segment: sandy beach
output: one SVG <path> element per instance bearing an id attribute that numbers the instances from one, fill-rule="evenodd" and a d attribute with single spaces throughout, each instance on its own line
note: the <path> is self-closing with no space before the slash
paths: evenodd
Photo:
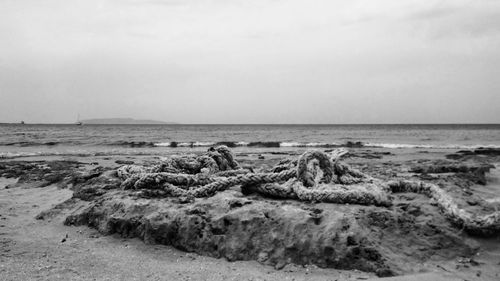
<path id="1" fill-rule="evenodd" d="M 117 157 L 28 158 L 2 161 L 2 181 L 0 186 L 1 244 L 0 270 L 3 280 L 229 280 L 354 280 L 379 279 L 375 271 L 354 269 L 349 270 L 334 268 L 311 257 L 303 263 L 265 260 L 260 257 L 253 259 L 251 254 L 231 258 L 229 254 L 220 257 L 202 247 L 203 239 L 192 248 L 181 243 L 162 242 L 136 234 L 133 229 L 115 228 L 110 230 L 91 223 L 89 228 L 83 223 L 68 225 L 68 217 L 74 217 L 96 201 L 98 197 L 85 201 L 73 198 L 78 185 L 69 185 L 63 179 L 70 173 L 94 170 L 98 167 L 112 169 L 122 166 L 124 162 L 149 165 L 159 160 L 151 157 L 124 156 Z M 405 209 L 404 214 L 413 213 L 412 224 L 420 222 L 445 224 L 433 231 L 413 225 L 398 224 L 387 229 L 369 227 L 365 239 L 371 239 L 370 243 L 378 243 L 377 252 L 382 258 L 375 263 L 384 264 L 394 277 L 385 277 L 389 280 L 415 280 L 424 278 L 435 280 L 498 280 L 500 257 L 500 243 L 498 234 L 486 238 L 469 235 L 462 230 L 453 227 L 431 204 L 429 199 L 419 195 L 402 194 L 395 198 L 397 204 L 390 209 Z M 443 163 L 445 155 L 439 152 L 399 151 L 398 154 L 361 149 L 353 151 L 346 161 L 351 165 L 381 178 L 407 173 L 415 163 Z M 466 208 L 479 212 L 492 211 L 498 203 L 498 172 L 494 169 L 485 174 L 486 185 L 470 183 L 467 188 L 476 202 L 470 201 Z M 265 169 L 271 167 L 284 157 L 296 157 L 295 152 L 285 154 L 241 153 L 235 156 L 241 165 Z M 310 204 L 305 207 L 322 209 L 325 216 L 336 213 L 338 209 L 347 214 L 370 210 L 368 214 L 378 214 L 378 206 L 371 209 L 354 205 Z M 192 204 L 218 204 L 227 200 L 246 200 L 236 186 L 215 197 L 214 202 L 201 198 Z M 268 202 L 278 202 L 278 208 L 303 208 L 302 203 L 258 198 L 254 195 L 251 199 L 256 208 L 264 208 Z M 453 173 L 427 173 L 421 175 L 432 181 L 444 175 L 448 184 L 457 184 Z M 29 171 L 18 170 L 29 162 L 47 166 L 51 167 L 40 174 L 35 167 Z M 475 156 L 466 163 L 496 163 L 497 157 Z M 52 179 L 45 176 L 57 170 L 65 176 Z M 367 269 L 372 268 L 360 261 L 358 267 Z M 138 198 L 134 203 L 141 204 L 148 200 Z M 133 215 L 146 215 L 138 210 Z M 356 264 L 357 257 L 352 257 L 352 262 Z"/>
<path id="2" fill-rule="evenodd" d="M 357 0 L 317 1 L 137 0 L 35 1 L 0 1 L 0 281 L 35 280 L 272 280 L 385 280 L 420 281 L 429 280 L 500 280 L 500 51 L 500 1 L 436 0 L 382 1 Z"/>

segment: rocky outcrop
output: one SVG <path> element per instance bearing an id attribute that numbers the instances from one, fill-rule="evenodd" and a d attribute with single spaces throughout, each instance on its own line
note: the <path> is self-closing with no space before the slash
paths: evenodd
<path id="1" fill-rule="evenodd" d="M 479 149 L 471 150 L 462 150 L 458 151 L 455 153 L 446 155 L 446 158 L 455 160 L 459 160 L 480 159 L 484 160 L 485 157 L 490 158 L 489 160 L 493 159 L 498 160 L 500 156 L 500 148 L 477 148 Z"/>
<path id="2" fill-rule="evenodd" d="M 0 177 L 11 178 L 18 178 L 18 182 L 9 187 L 13 187 L 23 185 L 28 185 L 31 187 L 44 187 L 53 184 L 58 184 L 62 182 L 71 180 L 74 172 L 76 170 L 84 164 L 76 161 L 10 161 L 8 162 L 0 162 Z"/>
<path id="3" fill-rule="evenodd" d="M 488 164 L 473 164 L 451 163 L 444 163 L 438 164 L 434 163 L 429 165 L 417 165 L 412 167 L 410 171 L 414 173 L 428 174 L 451 173 L 456 173 L 460 177 L 468 180 L 474 183 L 485 185 L 486 183 L 486 175 L 490 170 L 495 168 L 495 166 Z"/>
<path id="4" fill-rule="evenodd" d="M 306 265 L 310 264 L 341 269 L 356 269 L 375 273 L 379 276 L 388 276 L 408 272 L 409 268 L 401 260 L 420 262 L 436 254 L 468 256 L 476 250 L 474 243 L 457 235 L 442 216 L 437 216 L 437 207 L 423 206 L 419 203 L 405 202 L 392 209 L 351 205 L 323 204 L 309 204 L 291 200 L 269 200 L 256 196 L 244 196 L 237 190 L 228 190 L 209 198 L 198 199 L 187 205 L 182 200 L 171 198 L 139 198 L 137 192 L 114 190 L 96 198 L 85 208 L 79 208 L 66 218 L 65 225 L 88 225 L 106 234 L 117 233 L 125 237 L 138 237 L 148 243 L 171 245 L 182 250 L 230 260 L 254 260 L 280 268 L 290 263 Z"/>

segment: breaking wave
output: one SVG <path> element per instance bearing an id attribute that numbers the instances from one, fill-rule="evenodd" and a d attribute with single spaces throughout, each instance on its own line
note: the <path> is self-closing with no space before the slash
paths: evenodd
<path id="1" fill-rule="evenodd" d="M 0 146 L 35 147 L 37 146 L 50 147 L 61 145 L 72 147 L 106 146 L 111 147 L 138 148 L 157 148 L 161 147 L 178 148 L 210 147 L 220 145 L 225 145 L 231 148 L 243 147 L 252 148 L 335 148 L 339 147 L 354 148 L 375 148 L 398 149 L 466 149 L 489 148 L 500 148 L 500 145 L 492 144 L 477 144 L 473 145 L 463 144 L 419 144 L 397 143 L 378 143 L 355 141 L 348 141 L 340 143 L 332 142 L 310 142 L 288 141 L 221 141 L 217 142 L 213 141 L 176 141 L 164 142 L 142 141 L 123 141 L 88 143 L 84 144 L 77 142 L 59 142 L 55 141 L 39 142 L 21 142 L 12 142 L 0 143 Z"/>
<path id="2" fill-rule="evenodd" d="M 158 155 L 153 151 L 140 152 L 138 151 L 118 151 L 102 152 L 104 151 L 96 152 L 88 151 L 70 152 L 65 151 L 61 152 L 50 151 L 52 152 L 44 151 L 38 151 L 36 152 L 0 152 L 0 159 L 10 159 L 28 157 L 37 157 L 60 156 L 71 156 L 82 157 L 105 156 L 128 155 L 136 156 L 147 155 Z"/>
<path id="3" fill-rule="evenodd" d="M 364 147 L 382 148 L 397 149 L 405 149 L 405 148 L 409 149 L 413 148 L 428 149 L 468 149 L 489 148 L 500 148 L 500 145 L 480 145 L 482 144 L 474 145 L 469 145 L 447 144 L 409 144 L 387 143 L 366 143 Z"/>
<path id="4" fill-rule="evenodd" d="M 63 142 L 53 141 L 42 142 L 24 141 L 18 141 L 16 142 L 9 142 L 1 143 L 1 145 L 6 146 L 17 146 L 21 147 L 36 146 L 52 146 L 57 145 L 62 143 Z"/>
<path id="5" fill-rule="evenodd" d="M 264 142 L 260 141 L 256 142 L 246 142 L 242 141 L 236 142 L 224 141 L 222 142 L 169 142 L 155 143 L 154 146 L 163 147 L 208 147 L 220 145 L 225 145 L 232 148 L 237 147 L 250 147 L 269 148 L 292 147 L 320 147 L 324 148 L 335 147 L 340 147 L 341 145 L 334 143 L 325 143 L 309 142 L 305 143 L 295 142 L 280 142 L 274 141 Z"/>
<path id="6" fill-rule="evenodd" d="M 154 143 L 153 146 L 160 147 L 208 147 L 220 145 L 225 145 L 229 147 L 249 147 L 272 148 L 300 147 L 309 148 L 334 148 L 338 147 L 357 148 L 377 148 L 400 149 L 409 148 L 444 149 L 466 149 L 489 148 L 500 148 L 500 145 L 467 145 L 445 144 L 415 144 L 393 143 L 365 143 L 358 141 L 354 142 L 350 141 L 343 143 L 306 142 L 231 142 L 227 141 L 221 142 L 170 142 Z"/>
<path id="7" fill-rule="evenodd" d="M 157 145 L 153 142 L 139 141 L 118 141 L 113 143 L 107 144 L 109 145 L 131 147 L 153 147 Z"/>

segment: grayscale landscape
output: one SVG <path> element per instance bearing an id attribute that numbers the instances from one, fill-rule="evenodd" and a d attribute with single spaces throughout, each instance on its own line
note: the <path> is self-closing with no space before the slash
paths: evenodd
<path id="1" fill-rule="evenodd" d="M 114 0 L 64 1 L 0 0 L 0 280 L 420 280 L 500 280 L 500 79 L 500 2 L 492 0 L 315 1 L 295 0 Z"/>

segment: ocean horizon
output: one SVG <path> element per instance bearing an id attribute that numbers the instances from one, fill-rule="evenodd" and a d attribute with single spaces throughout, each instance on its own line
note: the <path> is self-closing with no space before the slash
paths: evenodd
<path id="1" fill-rule="evenodd" d="M 360 148 L 409 149 L 451 149 L 500 148 L 500 124 L 151 124 L 120 124 L 116 125 L 94 124 L 79 126 L 75 124 L 0 124 L 0 157 L 5 158 L 39 155 L 70 155 L 161 154 L 167 150 L 185 150 L 189 151 L 204 150 L 208 147 L 223 144 L 238 150 L 273 149 L 281 150 L 286 149 L 331 148 L 339 147 Z"/>
<path id="2" fill-rule="evenodd" d="M 107 125 L 113 125 L 136 126 L 140 125 L 151 126 L 168 126 L 191 125 L 195 126 L 198 125 L 217 126 L 221 125 L 234 126 L 277 126 L 281 125 L 286 126 L 302 126 L 306 125 L 319 126 L 479 126 L 483 125 L 488 126 L 500 126 L 500 123 L 481 123 L 483 122 L 475 123 L 188 123 L 170 122 L 166 122 L 163 124 L 149 123 L 139 124 L 120 124 L 110 123 L 94 124 L 96 123 L 89 124 L 82 122 L 82 125 L 90 125 L 94 126 Z M 43 123 L 32 123 L 21 121 L 23 122 L 0 122 L 0 125 L 76 125 L 77 122 Z"/>

